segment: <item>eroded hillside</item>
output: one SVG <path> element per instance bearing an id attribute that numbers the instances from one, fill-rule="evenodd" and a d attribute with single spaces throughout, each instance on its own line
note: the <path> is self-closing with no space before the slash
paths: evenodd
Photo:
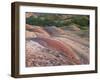
<path id="1" fill-rule="evenodd" d="M 74 65 L 85 64 L 89 64 L 89 40 L 87 36 L 84 37 L 80 36 L 80 32 L 81 32 L 79 28 L 72 27 L 71 29 L 71 27 L 67 29 L 62 28 L 54 26 L 47 26 L 45 27 L 41 26 L 37 26 L 26 24 L 26 65 L 27 67 L 38 66 L 38 67 L 41 66 L 50 66 L 67 65 Z"/>

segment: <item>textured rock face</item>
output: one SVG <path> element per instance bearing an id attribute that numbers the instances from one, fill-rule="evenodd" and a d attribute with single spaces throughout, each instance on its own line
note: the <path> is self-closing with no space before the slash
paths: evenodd
<path id="1" fill-rule="evenodd" d="M 73 34 L 68 35 L 68 33 L 67 33 L 63 30 L 59 28 L 55 27 L 54 28 L 52 27 L 44 27 L 46 28 L 37 26 L 26 25 L 26 66 L 28 67 L 39 66 L 37 67 L 42 66 L 50 66 L 67 65 L 76 65 L 89 64 L 89 45 L 88 41 L 86 41 L 82 39 L 78 36 L 77 35 L 72 33 Z"/>
<path id="2" fill-rule="evenodd" d="M 51 49 L 44 47 L 37 43 L 38 42 L 34 42 L 31 40 L 27 41 L 26 42 L 26 66 L 30 67 L 35 66 L 50 66 L 65 65 L 65 64 L 67 65 L 70 64 L 68 65 L 72 64 L 61 54 L 61 52 Z"/>
<path id="3" fill-rule="evenodd" d="M 49 27 L 45 27 L 44 29 L 51 35 L 56 35 L 61 34 L 65 34 L 65 33 L 62 29 L 58 28 L 55 26 L 51 26 Z"/>
<path id="4" fill-rule="evenodd" d="M 50 34 L 49 36 L 48 32 L 45 31 L 42 27 L 38 26 L 33 26 L 26 24 L 26 30 L 31 31 L 29 32 L 34 32 L 37 36 L 46 37 L 50 37 Z"/>
<path id="5" fill-rule="evenodd" d="M 34 38 L 37 37 L 35 33 L 34 32 L 26 31 L 25 34 L 26 39 L 30 38 Z"/>
<path id="6" fill-rule="evenodd" d="M 66 44 L 66 45 L 60 41 L 55 39 L 49 38 L 44 38 L 38 37 L 34 39 L 36 40 L 34 41 L 36 41 L 42 45 L 46 47 L 48 47 L 52 49 L 54 49 L 58 51 L 63 52 L 64 55 L 68 58 L 69 58 L 69 60 L 76 64 L 80 64 L 80 61 L 76 58 L 75 54 L 69 45 Z"/>

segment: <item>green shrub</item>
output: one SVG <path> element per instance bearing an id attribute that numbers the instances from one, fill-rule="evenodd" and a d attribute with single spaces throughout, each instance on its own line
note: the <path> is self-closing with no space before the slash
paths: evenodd
<path id="1" fill-rule="evenodd" d="M 26 23 L 32 25 L 45 26 L 55 26 L 60 27 L 67 26 L 73 24 L 80 25 L 78 27 L 81 29 L 85 30 L 88 29 L 89 23 L 89 17 L 87 16 L 83 16 L 79 15 L 81 16 L 77 15 L 72 15 L 71 17 L 67 17 L 67 15 L 61 16 L 63 15 L 57 14 L 40 14 L 36 17 L 32 16 L 28 18 L 26 18 Z"/>
<path id="2" fill-rule="evenodd" d="M 72 23 L 79 24 L 77 25 L 84 26 L 89 26 L 89 20 L 88 16 L 74 16 L 72 20 Z"/>

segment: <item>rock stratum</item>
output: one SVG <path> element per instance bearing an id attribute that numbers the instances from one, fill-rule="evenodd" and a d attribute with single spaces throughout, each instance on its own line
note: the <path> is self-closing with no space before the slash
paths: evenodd
<path id="1" fill-rule="evenodd" d="M 26 67 L 30 67 L 37 66 L 37 67 L 42 66 L 51 66 L 68 65 L 76 65 L 89 64 L 89 41 L 79 36 L 72 31 L 66 30 L 64 30 L 60 28 L 53 26 L 42 27 L 40 26 L 34 26 L 27 24 L 26 25 L 26 47 L 25 45 L 26 49 Z"/>

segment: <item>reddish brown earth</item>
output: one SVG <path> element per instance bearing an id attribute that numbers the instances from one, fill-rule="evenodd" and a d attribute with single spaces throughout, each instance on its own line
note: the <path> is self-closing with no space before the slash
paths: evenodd
<path id="1" fill-rule="evenodd" d="M 47 27 L 33 26 L 26 24 L 26 65 L 27 67 L 38 66 L 50 66 L 67 65 L 76 65 L 89 64 L 89 41 L 87 41 L 84 39 L 83 39 L 77 35 L 75 34 L 71 31 L 64 31 L 63 29 L 55 27 Z"/>
<path id="2" fill-rule="evenodd" d="M 52 49 L 54 49 L 58 51 L 63 52 L 63 53 L 68 59 L 74 63 L 79 64 L 80 64 L 80 62 L 76 57 L 73 51 L 70 46 L 66 44 L 67 45 L 64 44 L 60 41 L 54 40 L 56 39 L 48 38 L 38 37 L 34 39 L 36 40 L 35 41 L 46 47 L 48 47 Z"/>
<path id="3" fill-rule="evenodd" d="M 50 37 L 50 36 L 42 27 L 38 26 L 33 26 L 26 24 L 26 30 L 30 30 L 28 31 L 33 32 L 38 36 L 42 36 L 43 38 L 43 36 L 46 37 Z"/>

